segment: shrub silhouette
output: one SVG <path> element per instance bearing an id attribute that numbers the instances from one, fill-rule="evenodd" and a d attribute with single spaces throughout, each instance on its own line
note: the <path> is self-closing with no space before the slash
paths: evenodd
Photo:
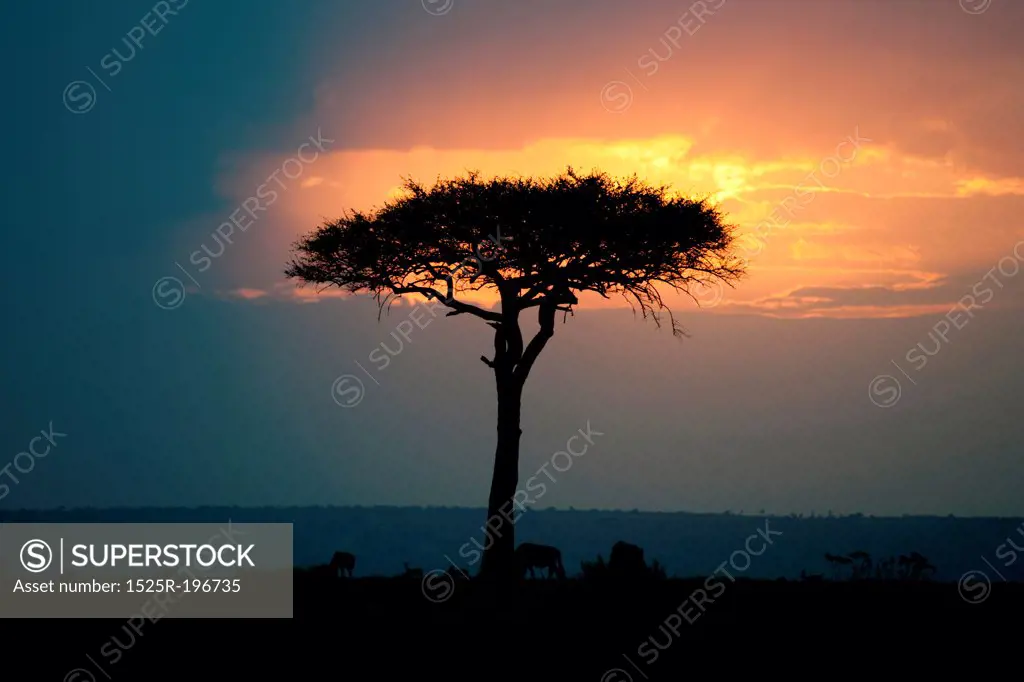
<path id="1" fill-rule="evenodd" d="M 594 561 L 587 561 L 585 560 L 581 562 L 581 579 L 589 581 L 604 580 L 608 578 L 609 574 L 608 567 L 600 553 Z"/>

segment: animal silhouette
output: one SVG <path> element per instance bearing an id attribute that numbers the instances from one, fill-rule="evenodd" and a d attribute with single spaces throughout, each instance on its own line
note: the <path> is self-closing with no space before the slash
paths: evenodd
<path id="1" fill-rule="evenodd" d="M 353 554 L 346 552 L 336 551 L 332 557 L 330 564 L 330 569 L 333 575 L 337 577 L 351 577 L 355 566 L 356 558 Z"/>
<path id="2" fill-rule="evenodd" d="M 608 566 L 610 572 L 614 575 L 626 577 L 634 577 L 643 575 L 648 571 L 644 558 L 643 548 L 623 541 L 617 541 L 612 549 Z"/>
<path id="3" fill-rule="evenodd" d="M 520 577 L 525 577 L 528 570 L 532 579 L 536 577 L 535 570 L 540 570 L 543 576 L 544 569 L 548 570 L 547 578 L 557 577 L 564 580 L 566 576 L 563 567 L 561 553 L 557 548 L 551 546 L 529 543 L 522 543 L 515 549 L 515 557 Z"/>

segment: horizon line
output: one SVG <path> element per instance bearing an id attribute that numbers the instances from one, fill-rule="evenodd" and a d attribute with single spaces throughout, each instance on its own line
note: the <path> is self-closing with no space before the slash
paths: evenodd
<path id="1" fill-rule="evenodd" d="M 846 514 L 830 513 L 826 514 L 794 512 L 785 513 L 773 512 L 749 512 L 745 510 L 706 511 L 625 509 L 558 507 L 551 506 L 541 509 L 529 509 L 534 512 L 613 513 L 622 514 L 649 514 L 775 518 L 788 518 L 800 520 L 821 519 L 906 519 L 910 518 L 927 519 L 1002 520 L 1024 520 L 1024 516 L 961 515 L 952 513 L 944 514 L 934 513 L 883 515 L 854 512 Z M 92 511 L 149 511 L 252 510 L 326 509 L 349 510 L 393 509 L 426 511 L 435 510 L 486 511 L 486 507 L 429 505 L 349 505 L 298 504 L 292 505 L 274 505 L 252 506 L 228 505 L 164 506 L 63 507 L 5 509 L 0 511 L 0 517 L 11 514 L 56 512 L 61 513 Z M 0 524 L 6 522 L 0 518 Z"/>

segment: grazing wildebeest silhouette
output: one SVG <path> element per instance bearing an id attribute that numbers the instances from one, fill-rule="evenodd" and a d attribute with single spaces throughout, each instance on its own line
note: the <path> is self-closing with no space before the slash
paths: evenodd
<path id="1" fill-rule="evenodd" d="M 610 573 L 621 576 L 640 576 L 647 572 L 647 568 L 644 558 L 643 549 L 638 546 L 618 540 L 612 548 L 608 566 Z"/>
<path id="2" fill-rule="evenodd" d="M 549 578 L 557 577 L 562 580 L 566 577 L 562 562 L 561 552 L 555 547 L 530 543 L 521 543 L 514 552 L 520 576 L 524 578 L 528 570 L 532 579 L 536 577 L 535 569 L 539 569 L 543 576 L 543 570 L 547 568 Z"/>
<path id="3" fill-rule="evenodd" d="M 351 577 L 354 570 L 356 558 L 353 554 L 346 552 L 336 551 L 332 557 L 330 564 L 330 569 L 333 575 L 340 578 L 343 574 L 347 577 Z"/>

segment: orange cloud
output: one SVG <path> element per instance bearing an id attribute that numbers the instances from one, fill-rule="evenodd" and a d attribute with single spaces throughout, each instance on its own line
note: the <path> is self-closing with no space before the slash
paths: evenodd
<path id="1" fill-rule="evenodd" d="M 260 289 L 244 288 L 239 288 L 228 293 L 232 296 L 246 300 L 255 300 L 268 296 L 268 292 Z"/>

